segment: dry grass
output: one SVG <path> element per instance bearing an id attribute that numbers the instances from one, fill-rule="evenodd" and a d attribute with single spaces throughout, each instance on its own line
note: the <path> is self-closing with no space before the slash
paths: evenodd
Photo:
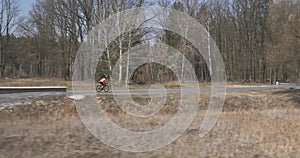
<path id="1" fill-rule="evenodd" d="M 28 78 L 26 79 L 14 79 L 4 80 L 0 80 L 0 86 L 66 86 L 69 90 L 72 86 L 72 81 L 66 81 L 54 79 L 46 79 L 32 78 Z"/>
<path id="2" fill-rule="evenodd" d="M 69 89 L 73 88 L 72 87 L 72 81 L 65 81 L 57 79 L 47 78 L 26 78 L 24 79 L 16 79 L 0 80 L 0 87 L 3 86 L 65 86 Z M 147 89 L 153 84 L 129 84 L 129 89 Z M 169 82 L 163 84 L 166 89 L 180 88 L 181 86 L 179 82 Z M 199 87 L 203 87 L 202 88 L 206 87 L 210 87 L 210 83 L 199 83 Z M 88 87 L 87 83 L 85 82 L 77 82 L 74 84 L 80 84 L 81 87 Z M 184 87 L 195 88 L 194 85 L 195 84 L 193 84 L 189 86 L 188 83 L 185 83 Z M 117 87 L 118 85 L 117 83 L 113 82 L 112 84 Z"/>
<path id="3" fill-rule="evenodd" d="M 0 111 L 0 157 L 68 157 L 136 157 L 230 157 L 298 157 L 300 153 L 300 114 L 299 103 L 297 99 L 300 95 L 300 91 L 293 90 L 285 91 L 280 90 L 275 91 L 232 93 L 228 93 L 223 110 L 216 125 L 208 135 L 202 138 L 198 137 L 200 124 L 206 111 L 209 100 L 209 96 L 203 96 L 200 102 L 200 107 L 197 115 L 192 124 L 179 139 L 163 148 L 148 152 L 142 153 L 133 153 L 120 151 L 107 146 L 91 135 L 81 122 L 77 114 L 72 100 L 62 97 L 42 98 L 37 100 L 31 105 L 11 107 L 6 108 Z M 171 119 L 177 111 L 175 104 L 179 97 L 174 95 L 167 100 L 166 105 L 157 115 L 151 118 L 142 119 L 127 115 L 117 106 L 116 106 L 112 96 L 99 96 L 100 106 L 113 121 L 120 126 L 135 131 L 146 131 L 161 127 Z M 136 96 L 135 102 L 146 103 L 148 96 Z"/>

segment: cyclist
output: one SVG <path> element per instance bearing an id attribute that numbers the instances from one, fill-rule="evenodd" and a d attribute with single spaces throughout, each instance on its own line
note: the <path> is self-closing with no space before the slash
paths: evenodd
<path id="1" fill-rule="evenodd" d="M 99 82 L 102 86 L 103 87 L 108 84 L 108 81 L 106 76 L 104 75 L 100 78 Z"/>

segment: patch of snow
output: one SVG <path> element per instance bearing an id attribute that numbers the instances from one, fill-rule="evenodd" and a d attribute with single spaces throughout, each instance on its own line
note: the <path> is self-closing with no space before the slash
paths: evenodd
<path id="1" fill-rule="evenodd" d="M 76 100 L 81 100 L 85 98 L 85 96 L 83 95 L 70 95 L 72 96 L 68 96 L 68 98 Z"/>

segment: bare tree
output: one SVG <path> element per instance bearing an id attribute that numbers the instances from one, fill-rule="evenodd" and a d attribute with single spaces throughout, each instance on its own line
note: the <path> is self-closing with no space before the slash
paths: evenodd
<path id="1" fill-rule="evenodd" d="M 177 9 L 193 17 L 206 27 L 208 31 L 208 36 L 214 39 L 223 57 L 227 72 L 227 76 L 230 81 L 251 82 L 273 82 L 278 79 L 293 80 L 295 81 L 300 78 L 300 62 L 299 49 L 300 41 L 299 2 L 288 0 L 275 3 L 271 0 L 219 0 L 211 1 L 189 0 L 180 0 L 175 2 L 166 0 L 161 0 L 157 2 L 162 6 Z M 146 5 L 145 0 L 40 0 L 36 2 L 26 20 L 20 26 L 23 39 L 11 36 L 17 23 L 17 8 L 15 0 L 2 0 L 0 8 L 0 63 L 10 72 L 9 67 L 21 67 L 25 65 L 30 65 L 29 74 L 38 77 L 55 77 L 67 80 L 71 78 L 73 64 L 77 50 L 85 39 L 91 39 L 91 37 L 86 37 L 88 32 L 100 22 L 109 17 L 124 10 Z M 134 73 L 133 78 L 129 73 L 129 67 L 133 60 L 130 53 L 124 56 L 125 51 L 130 52 L 130 48 L 140 43 L 147 41 L 150 29 L 131 30 L 130 23 L 134 23 L 134 16 L 129 22 L 119 18 L 113 33 L 118 33 L 119 37 L 112 40 L 110 34 L 98 32 L 93 42 L 101 42 L 104 46 L 103 55 L 97 68 L 97 74 L 111 74 L 113 67 L 118 67 L 118 80 L 120 84 L 129 82 L 129 78 L 134 79 L 139 78 L 147 82 L 156 77 L 155 72 L 164 72 L 165 78 L 175 78 L 171 72 L 162 66 L 152 64 L 147 64 Z M 205 81 L 210 79 L 209 66 L 197 51 L 192 44 L 177 34 L 167 30 L 154 30 L 157 39 L 180 50 L 186 58 L 182 59 L 181 75 L 183 79 L 185 74 L 184 64 L 186 59 L 193 65 L 199 80 Z M 17 53 L 8 53 L 13 51 L 14 42 L 24 40 L 27 46 L 26 53 L 26 59 L 30 59 L 28 63 L 15 57 Z M 182 34 L 186 36 L 188 29 L 182 27 Z M 121 65 L 115 65 L 119 59 Z M 211 41 L 207 40 L 209 53 L 209 45 Z M 1 69 L 0 78 L 3 74 L 3 69 Z"/>
<path id="2" fill-rule="evenodd" d="M 5 67 L 9 65 L 12 66 L 13 59 L 9 59 L 7 54 L 10 50 L 9 44 L 10 40 L 10 36 L 14 31 L 15 27 L 18 23 L 18 17 L 19 9 L 15 0 L 2 0 L 0 5 L 0 79 L 2 78 Z"/>

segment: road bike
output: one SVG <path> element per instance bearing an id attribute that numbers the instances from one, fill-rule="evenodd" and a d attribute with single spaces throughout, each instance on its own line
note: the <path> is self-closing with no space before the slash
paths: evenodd
<path id="1" fill-rule="evenodd" d="M 99 92 L 104 91 L 105 92 L 109 92 L 110 86 L 108 84 L 100 85 L 102 84 L 97 84 L 96 87 L 96 91 Z"/>

